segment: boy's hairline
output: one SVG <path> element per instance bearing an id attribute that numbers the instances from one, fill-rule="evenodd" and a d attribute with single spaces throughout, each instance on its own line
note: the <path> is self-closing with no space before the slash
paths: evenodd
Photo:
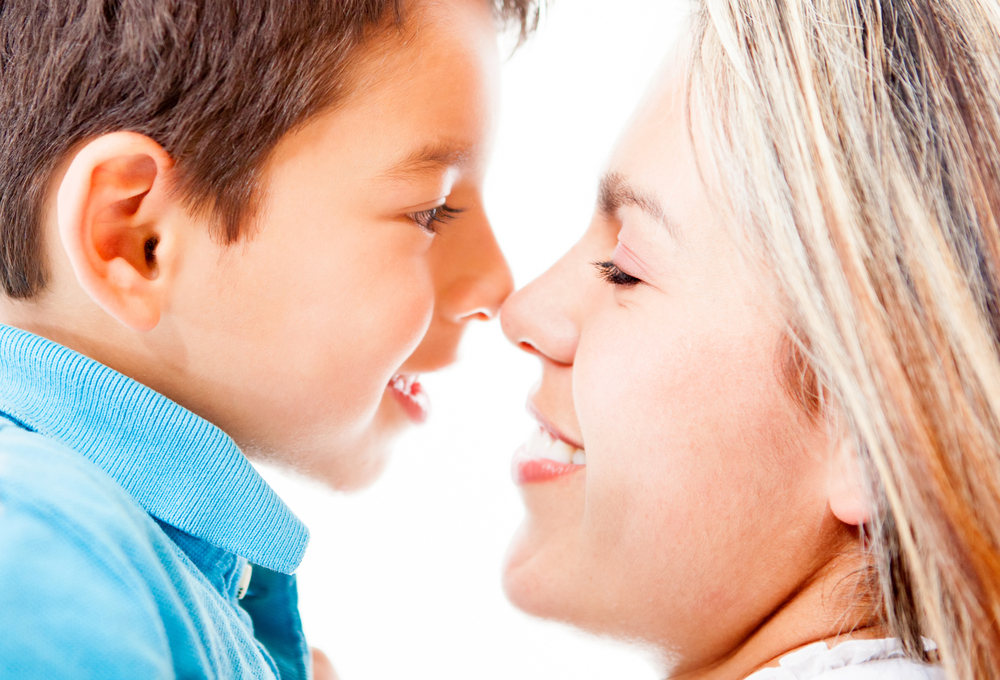
<path id="1" fill-rule="evenodd" d="M 290 90 L 291 95 L 313 100 L 312 105 L 304 104 L 301 113 L 275 129 L 275 135 L 262 137 L 256 152 L 251 145 L 241 162 L 243 169 L 233 172 L 211 162 L 200 149 L 205 147 L 187 144 L 183 124 L 151 119 L 118 120 L 110 125 L 75 123 L 81 135 L 51 156 L 37 160 L 33 179 L 22 173 L 14 186 L 24 181 L 25 203 L 12 202 L 4 215 L 11 218 L 2 247 L 4 297 L 9 300 L 36 300 L 48 290 L 51 254 L 43 241 L 43 225 L 49 219 L 53 193 L 58 187 L 60 168 L 71 162 L 81 147 L 107 133 L 128 131 L 147 136 L 165 149 L 175 163 L 169 177 L 172 195 L 193 216 L 205 219 L 213 238 L 221 243 L 237 243 L 257 231 L 259 214 L 267 196 L 269 168 L 276 147 L 292 133 L 364 95 L 366 72 L 372 73 L 370 58 L 384 50 L 386 43 L 402 38 L 404 46 L 409 36 L 407 26 L 427 0 L 385 0 L 380 15 L 374 12 L 361 33 L 345 34 L 344 58 L 323 70 L 319 53 L 312 57 L 318 80 L 303 82 L 310 89 Z M 499 36 L 520 26 L 518 46 L 536 30 L 544 0 L 479 0 L 485 2 Z M 223 140 L 243 129 L 244 120 L 234 120 Z M 276 115 L 263 109 L 260 115 Z M 326 43 L 335 50 L 338 43 Z M 187 113 L 197 116 L 197 108 Z M 170 130 L 181 130 L 176 137 Z"/>
<path id="2" fill-rule="evenodd" d="M 315 121 L 353 103 L 365 95 L 367 84 L 363 76 L 365 70 L 380 58 L 380 49 L 394 41 L 400 41 L 405 50 L 416 35 L 412 21 L 420 15 L 419 8 L 426 0 L 395 0 L 386 7 L 385 15 L 380 23 L 370 28 L 372 35 L 365 38 L 349 61 L 344 76 L 343 97 L 335 97 L 306 116 L 282 135 L 265 156 L 254 173 L 259 184 L 254 193 L 251 209 L 242 216 L 242 225 L 235 239 L 221 239 L 225 245 L 234 245 L 251 238 L 260 226 L 259 219 L 266 195 L 271 163 L 274 152 L 283 140 Z M 460 164 L 471 152 L 471 145 L 439 135 L 434 141 L 395 162 L 382 178 L 407 182 L 440 168 Z M 518 40 L 513 49 L 518 49 L 537 29 L 539 19 L 538 10 L 548 0 L 539 0 L 529 3 L 537 9 L 533 17 L 527 15 L 518 28 Z M 511 31 L 514 23 L 494 0 L 481 0 L 490 7 L 498 39 L 506 31 Z M 189 205 L 193 214 L 207 215 L 218 220 L 212 207 L 213 194 Z M 417 9 L 412 15 L 407 8 Z"/>

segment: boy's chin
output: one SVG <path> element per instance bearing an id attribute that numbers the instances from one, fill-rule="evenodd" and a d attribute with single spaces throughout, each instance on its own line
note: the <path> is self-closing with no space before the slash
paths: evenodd
<path id="1" fill-rule="evenodd" d="M 337 491 L 347 492 L 361 490 L 371 485 L 381 476 L 387 465 L 398 433 L 381 431 L 375 429 L 354 441 L 331 443 L 328 439 L 307 443 L 301 440 L 290 445 L 266 451 L 246 444 L 242 447 L 247 456 L 254 460 L 288 470 L 321 483 Z"/>
<path id="2" fill-rule="evenodd" d="M 345 492 L 357 491 L 366 488 L 375 482 L 382 474 L 388 462 L 391 452 L 391 446 L 386 445 L 383 450 L 375 452 L 366 452 L 347 461 L 345 465 L 332 465 L 325 469 L 319 469 L 311 476 L 335 490 Z"/>
<path id="3" fill-rule="evenodd" d="M 310 477 L 337 491 L 347 492 L 361 490 L 373 484 L 385 470 L 392 452 L 395 437 L 380 433 L 372 433 L 366 440 L 355 445 L 325 454 L 317 453 L 312 464 L 302 471 Z"/>
<path id="4" fill-rule="evenodd" d="M 316 463 L 306 474 L 336 490 L 348 492 L 364 489 L 374 483 L 380 477 L 388 463 L 398 437 L 409 427 L 413 426 L 413 419 L 387 391 L 367 429 L 350 444 L 340 446 L 337 451 L 332 451 L 327 455 L 316 455 Z"/>
<path id="5" fill-rule="evenodd" d="M 386 394 L 368 422 L 355 423 L 348 434 L 324 424 L 311 429 L 299 424 L 298 435 L 293 440 L 273 441 L 267 451 L 250 443 L 237 442 L 248 456 L 254 459 L 288 469 L 312 479 L 338 491 L 349 492 L 363 489 L 376 482 L 386 468 L 398 437 L 413 423 L 394 400 Z"/>

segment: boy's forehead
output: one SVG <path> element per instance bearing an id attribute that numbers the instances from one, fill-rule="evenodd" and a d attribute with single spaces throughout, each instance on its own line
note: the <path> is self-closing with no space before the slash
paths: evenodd
<path id="1" fill-rule="evenodd" d="M 481 171 L 492 143 L 499 98 L 499 57 L 493 19 L 482 0 L 454 0 L 455 7 L 465 7 L 446 19 L 438 17 L 424 18 L 424 22 L 434 19 L 450 28 L 446 35 L 430 30 L 418 30 L 415 35 L 394 35 L 367 54 L 353 72 L 352 94 L 281 143 L 275 164 L 305 155 L 315 155 L 320 149 L 327 160 L 336 156 L 367 179 L 410 185 L 444 175 L 449 169 Z"/>
<path id="2" fill-rule="evenodd" d="M 448 168 L 462 165 L 472 157 L 477 144 L 473 141 L 454 137 L 441 137 L 422 143 L 418 142 L 391 163 L 389 167 L 382 175 L 383 179 L 405 182 L 418 180 L 428 175 L 440 173 Z"/>

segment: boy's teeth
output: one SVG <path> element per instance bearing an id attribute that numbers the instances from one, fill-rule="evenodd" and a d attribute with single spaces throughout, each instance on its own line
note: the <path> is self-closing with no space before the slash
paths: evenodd
<path id="1" fill-rule="evenodd" d="M 537 427 L 531 434 L 524 448 L 526 455 L 530 457 L 546 459 L 565 464 L 586 465 L 585 452 L 562 441 L 555 438 L 545 430 Z"/>
<path id="2" fill-rule="evenodd" d="M 389 383 L 392 388 L 404 394 L 412 396 L 413 388 L 420 377 L 414 374 L 402 375 L 397 375 L 392 378 Z"/>
<path id="3" fill-rule="evenodd" d="M 411 395 L 411 398 L 415 401 L 420 404 L 422 408 L 427 412 L 430 408 L 430 400 L 428 394 L 421 392 L 415 395 Z"/>

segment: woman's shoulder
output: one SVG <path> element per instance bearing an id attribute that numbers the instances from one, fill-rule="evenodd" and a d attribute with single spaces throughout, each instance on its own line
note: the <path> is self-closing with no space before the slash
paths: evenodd
<path id="1" fill-rule="evenodd" d="M 917 662 L 906 656 L 900 641 L 896 639 L 879 639 L 875 640 L 851 640 L 830 648 L 823 642 L 813 643 L 779 659 L 779 667 L 763 669 L 749 676 L 746 680 L 935 680 L 944 680 L 945 674 L 940 667 Z M 926 649 L 931 650 L 936 649 L 932 642 L 926 640 Z"/>

